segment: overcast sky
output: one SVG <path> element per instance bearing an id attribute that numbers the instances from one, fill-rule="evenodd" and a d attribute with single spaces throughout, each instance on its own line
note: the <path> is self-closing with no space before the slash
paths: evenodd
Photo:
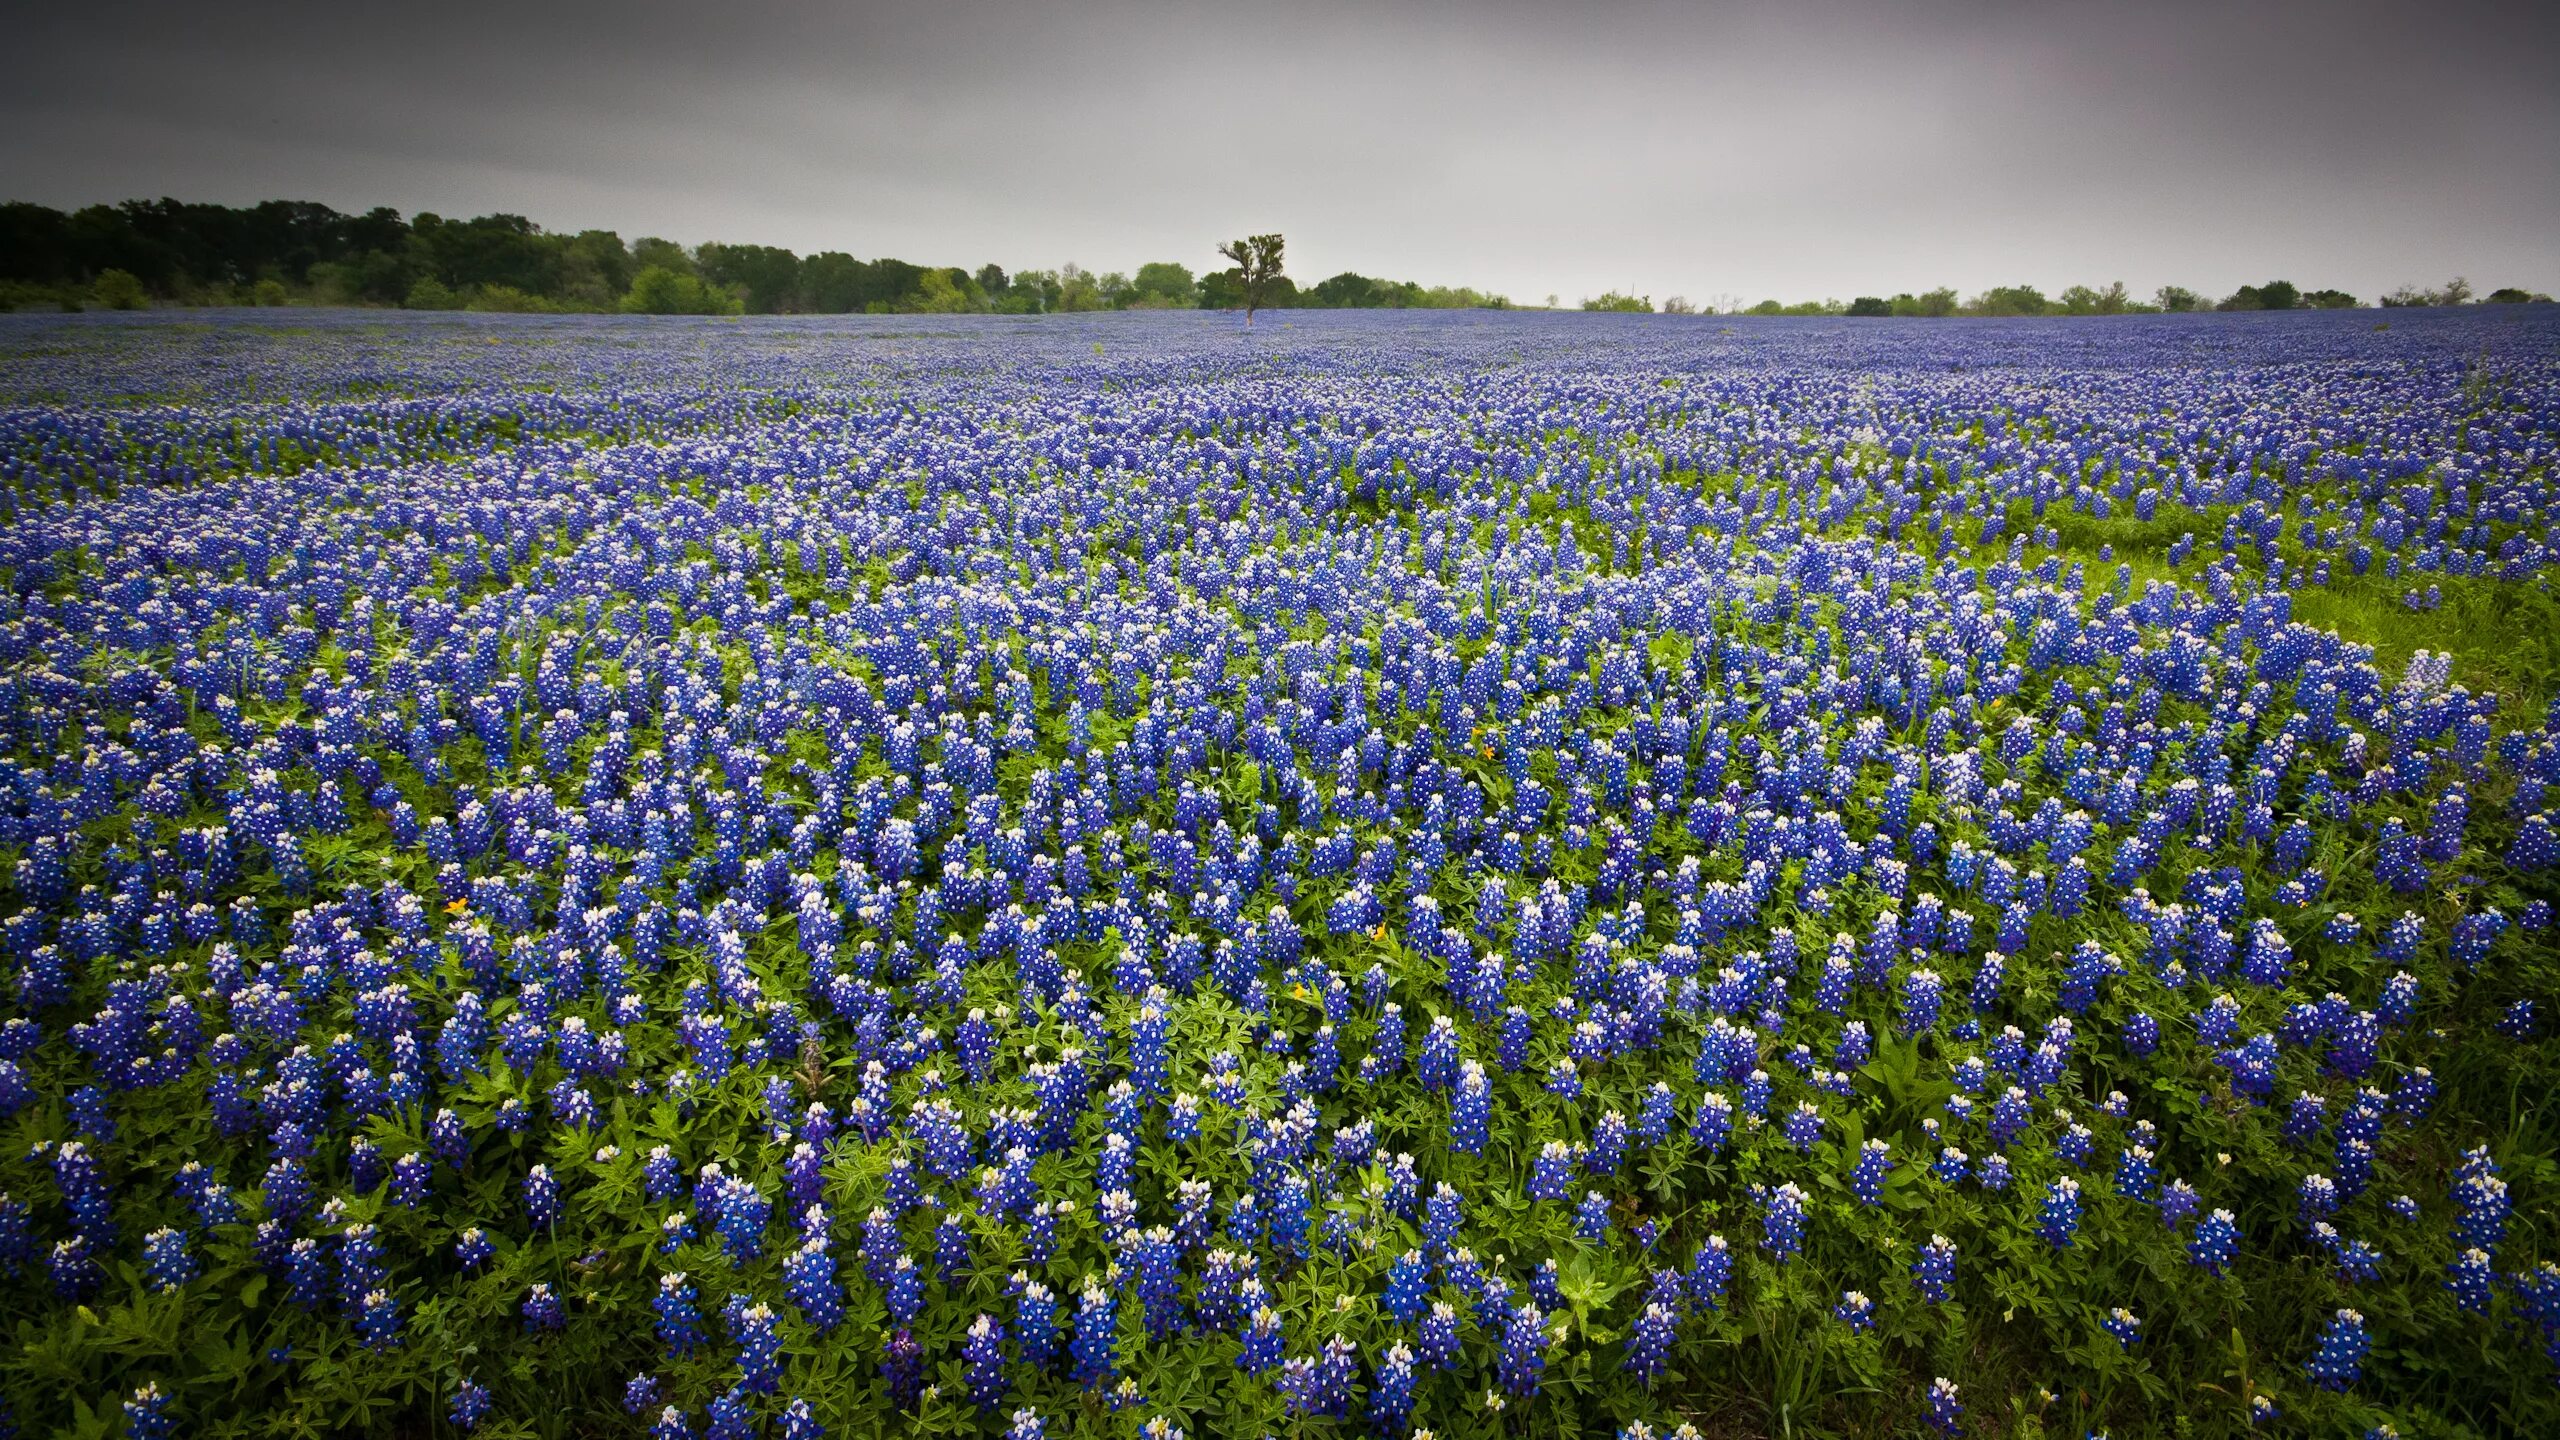
<path id="1" fill-rule="evenodd" d="M 1341 269 L 1573 301 L 1611 287 L 1663 296 L 1797 299 L 2005 283 L 2178 283 L 2215 294 L 2275 276 L 2362 294 L 2452 277 L 2560 292 L 2560 3 L 2276 3 L 1808 0 L 1758 5 L 1601 0 L 1229 5 L 1215 0 L 938 0 L 835 4 L 508 3 L 270 5 L 86 1 L 22 14 L 0 109 L 0 196 L 67 206 L 146 195 L 237 203 L 279 197 L 460 215 L 512 210 L 542 224 L 954 263 L 1128 269 L 1157 258 L 1213 269 L 1215 242 L 1253 230 L 1287 234 L 1290 272 L 1309 282 Z"/>

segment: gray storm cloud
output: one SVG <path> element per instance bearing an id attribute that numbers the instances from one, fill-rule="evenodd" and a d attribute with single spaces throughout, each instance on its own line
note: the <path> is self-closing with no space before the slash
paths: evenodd
<path id="1" fill-rule="evenodd" d="M 1208 268 L 1216 240 L 1252 229 L 1288 233 L 1293 272 L 1312 279 L 1342 269 L 1571 300 L 1603 289 L 1793 299 L 2012 282 L 2182 284 L 2214 292 L 2277 276 L 2365 294 L 2463 272 L 2481 284 L 2560 289 L 2560 7 L 2513 4 L 1620 4 L 1222 4 L 534 5 L 180 7 L 109 2 L 32 18 L 1 102 L 0 196 L 66 206 L 157 194 L 236 203 L 277 196 L 458 214 L 513 210 L 546 224 L 956 262 L 1125 269 L 1159 257 Z"/>

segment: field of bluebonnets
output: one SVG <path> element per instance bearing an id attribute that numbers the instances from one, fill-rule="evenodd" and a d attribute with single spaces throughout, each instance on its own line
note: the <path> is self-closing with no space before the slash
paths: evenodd
<path id="1" fill-rule="evenodd" d="M 1306 1436 L 2051 1434 L 2549 1435 L 2560 1428 L 2560 1057 L 2554 1057 L 2560 313 L 2539 309 L 1920 324 L 1519 315 L 1220 317 L 706 323 L 371 315 L 0 320 L 0 1265 L 0 1392 L 21 1435 Z"/>

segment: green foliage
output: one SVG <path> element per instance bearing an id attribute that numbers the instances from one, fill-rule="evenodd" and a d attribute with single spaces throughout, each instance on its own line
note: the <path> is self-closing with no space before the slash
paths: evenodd
<path id="1" fill-rule="evenodd" d="M 1897 316 L 1939 318 L 1957 314 L 1959 307 L 1957 292 L 1951 287 L 1941 287 L 1915 296 L 1907 292 L 1896 295 L 1892 302 L 1892 313 Z"/>
<path id="2" fill-rule="evenodd" d="M 2192 312 L 2203 308 L 2203 299 L 2196 292 L 2181 286 L 2165 285 L 2156 292 L 2154 302 L 2161 311 L 2173 313 Z"/>
<path id="3" fill-rule="evenodd" d="M 2384 296 L 2380 303 L 2385 308 L 2455 306 L 2470 302 L 2473 291 L 2468 280 L 2457 276 L 2440 289 L 2430 290 L 2404 285 Z"/>
<path id="4" fill-rule="evenodd" d="M 1585 299 L 1580 307 L 1584 310 L 1598 312 L 1652 313 L 1654 308 L 1649 296 L 1631 296 L 1613 290 L 1594 298 Z"/>
<path id="5" fill-rule="evenodd" d="M 1197 304 L 1198 286 L 1192 271 L 1177 262 L 1158 261 L 1140 265 L 1132 283 L 1130 305 L 1141 308 L 1188 308 Z"/>
<path id="6" fill-rule="evenodd" d="M 130 272 L 120 269 L 109 269 L 98 275 L 91 288 L 92 300 L 102 308 L 116 310 L 132 310 L 141 308 L 148 303 L 148 296 L 140 280 Z"/>
<path id="7" fill-rule="evenodd" d="M 1895 312 L 1892 303 L 1883 297 L 1871 296 L 1861 296 L 1852 300 L 1844 313 L 1852 317 L 1889 317 Z"/>
<path id="8" fill-rule="evenodd" d="M 462 308 L 481 313 L 556 313 L 563 308 L 559 303 L 507 285 L 485 285 L 472 290 Z"/>
<path id="9" fill-rule="evenodd" d="M 2033 285 L 2020 284 L 1990 288 L 1978 295 L 1964 307 L 1964 313 L 1980 316 L 2032 316 L 2048 313 L 2052 306 L 2043 293 Z"/>
<path id="10" fill-rule="evenodd" d="M 2218 309 L 2228 311 L 2271 310 L 2286 310 L 2296 308 L 2300 300 L 2300 292 L 2291 282 L 2276 280 L 2260 286 L 2244 285 L 2218 305 Z"/>
<path id="11" fill-rule="evenodd" d="M 2124 285 L 2120 282 L 2113 282 L 2102 290 L 2083 285 L 2074 285 L 2065 289 L 2060 297 L 2060 308 L 2063 313 L 2074 315 L 2117 314 L 2126 313 L 2131 304 Z"/>
<path id="12" fill-rule="evenodd" d="M 789 250 L 771 246 L 706 243 L 696 253 L 696 269 L 705 284 L 731 290 L 743 297 L 743 308 L 756 313 L 775 313 L 798 309 L 801 259 Z"/>
<path id="13" fill-rule="evenodd" d="M 735 296 L 710 286 L 694 274 L 681 274 L 661 266 L 649 266 L 635 276 L 629 293 L 620 302 L 625 313 L 675 315 L 736 314 L 743 307 Z"/>
<path id="14" fill-rule="evenodd" d="M 926 270 L 919 284 L 920 309 L 928 313 L 966 313 L 985 309 L 985 296 L 971 276 L 956 266 Z"/>
<path id="15" fill-rule="evenodd" d="M 446 310 L 460 308 L 461 301 L 451 289 L 432 276 L 418 279 L 407 293 L 403 303 L 405 308 L 416 310 Z"/>

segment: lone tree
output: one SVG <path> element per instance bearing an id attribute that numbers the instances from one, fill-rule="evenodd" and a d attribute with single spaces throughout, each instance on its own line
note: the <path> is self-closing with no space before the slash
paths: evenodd
<path id="1" fill-rule="evenodd" d="M 1263 234 L 1219 245 L 1219 253 L 1234 263 L 1237 288 L 1245 309 L 1249 329 L 1256 309 L 1264 308 L 1278 281 L 1282 278 L 1284 238 L 1278 234 Z"/>

